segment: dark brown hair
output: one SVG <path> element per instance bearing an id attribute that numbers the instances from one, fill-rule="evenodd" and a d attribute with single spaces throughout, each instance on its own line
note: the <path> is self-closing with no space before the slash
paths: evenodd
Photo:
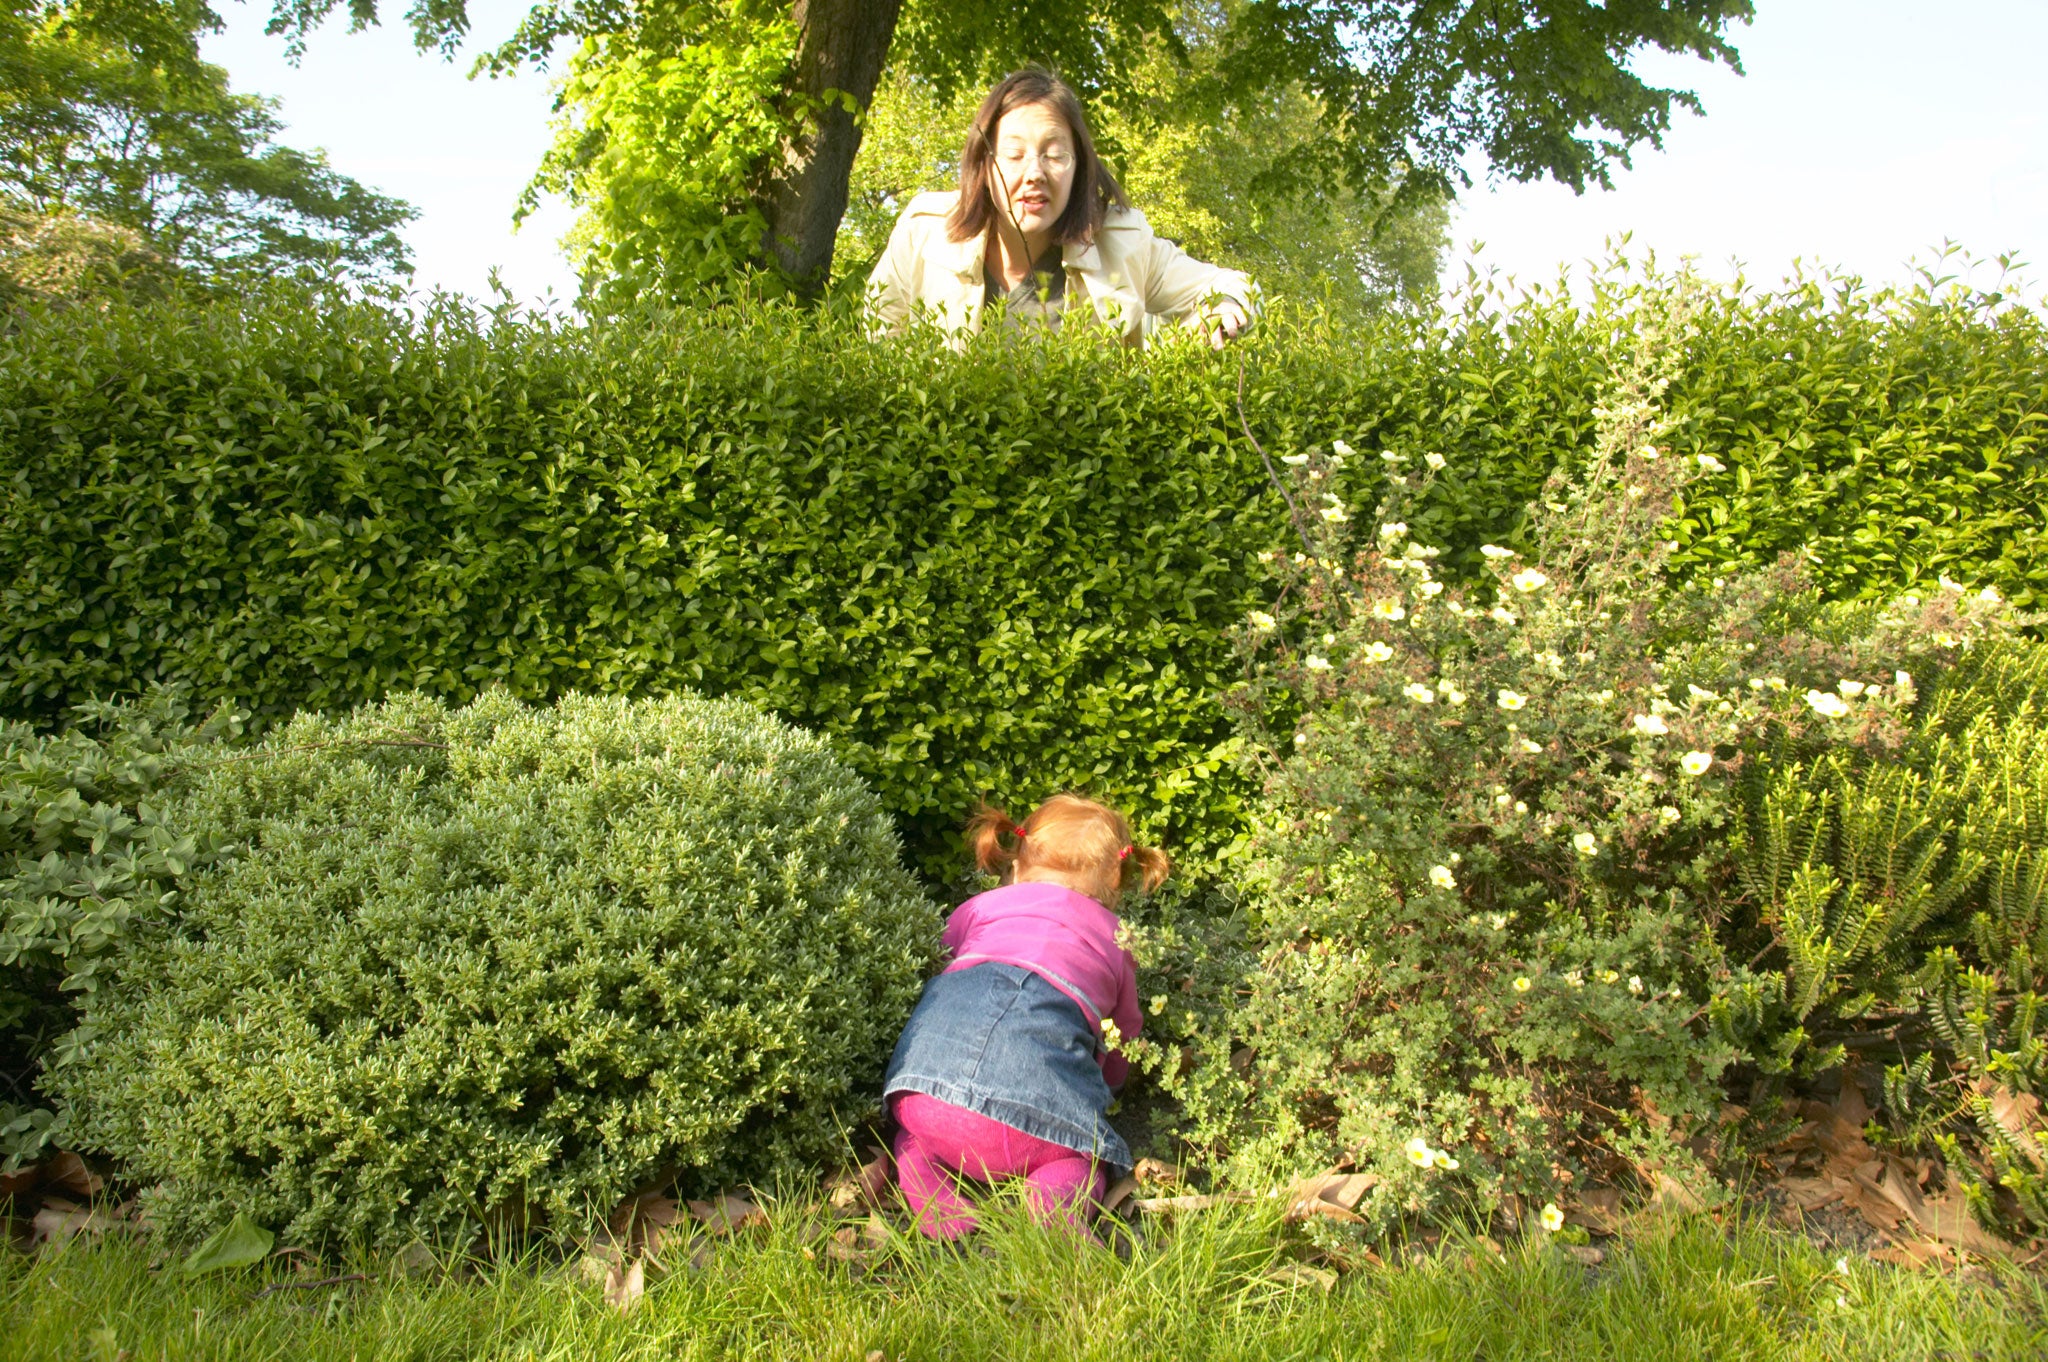
<path id="1" fill-rule="evenodd" d="M 1078 881 L 1077 889 L 1113 910 L 1124 888 L 1133 882 L 1149 894 L 1168 878 L 1172 863 L 1162 850 L 1132 845 L 1130 825 L 1121 814 L 1093 800 L 1069 793 L 1053 796 L 1019 824 L 1000 809 L 984 805 L 978 808 L 967 823 L 966 836 L 978 867 L 986 871 L 1026 871 L 1045 869 Z M 1015 847 L 1004 846 L 1005 836 L 1015 839 Z"/>
<path id="2" fill-rule="evenodd" d="M 1078 97 L 1060 78 L 1043 68 L 1029 67 L 1004 77 L 981 102 L 960 155 L 960 197 L 947 219 L 948 239 L 962 241 L 986 233 L 998 210 L 990 192 L 996 126 L 1011 109 L 1040 103 L 1052 109 L 1066 124 L 1073 142 L 1076 160 L 1074 178 L 1067 206 L 1054 226 L 1058 241 L 1079 245 L 1092 241 L 1111 207 L 1129 207 L 1125 193 L 1097 154 Z"/>

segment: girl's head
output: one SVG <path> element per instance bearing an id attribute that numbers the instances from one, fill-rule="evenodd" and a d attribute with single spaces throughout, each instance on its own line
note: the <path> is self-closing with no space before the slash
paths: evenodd
<path id="1" fill-rule="evenodd" d="M 1113 909 L 1126 885 L 1137 885 L 1149 894 L 1170 875 L 1170 858 L 1155 848 L 1133 846 L 1128 822 L 1121 814 L 1095 801 L 1064 793 L 1045 802 L 1021 822 L 1013 822 L 1003 810 L 984 806 L 976 811 L 967 824 L 967 837 L 978 866 L 985 871 L 1007 871 L 1007 881 L 1060 883 Z"/>
<path id="2" fill-rule="evenodd" d="M 949 238 L 960 242 L 985 234 L 992 223 L 1014 223 L 1019 231 L 1077 245 L 1091 241 L 1111 206 L 1128 207 L 1128 199 L 1096 152 L 1077 96 L 1062 80 L 1043 69 L 1027 68 L 1005 77 L 986 96 L 967 135 L 960 162 L 960 196 L 948 220 Z"/>

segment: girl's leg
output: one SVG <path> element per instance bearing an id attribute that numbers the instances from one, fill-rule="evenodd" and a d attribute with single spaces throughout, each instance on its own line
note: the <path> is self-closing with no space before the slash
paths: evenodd
<path id="1" fill-rule="evenodd" d="M 1035 1217 L 1042 1223 L 1062 1221 L 1086 1235 L 1096 1209 L 1107 1191 L 1107 1175 L 1102 1166 L 1087 1155 L 1062 1148 L 1060 1156 L 1036 1161 L 1025 1177 L 1025 1198 Z"/>
<path id="2" fill-rule="evenodd" d="M 893 1144 L 899 1185 L 911 1209 L 915 1226 L 928 1238 L 953 1240 L 973 1231 L 977 1224 L 970 1204 L 959 1194 L 950 1171 L 928 1151 L 908 1125 L 900 1125 Z"/>

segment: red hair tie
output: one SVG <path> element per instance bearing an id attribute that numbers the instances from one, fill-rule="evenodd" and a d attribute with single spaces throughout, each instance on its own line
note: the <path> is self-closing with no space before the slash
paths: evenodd
<path id="1" fill-rule="evenodd" d="M 1121 861 L 1127 858 L 1132 850 L 1132 846 L 1126 845 L 1119 851 L 1118 858 Z"/>
<path id="2" fill-rule="evenodd" d="M 1020 825 L 1013 825 L 1011 829 L 1012 834 L 1019 840 L 1025 839 L 1026 834 L 1024 828 Z"/>

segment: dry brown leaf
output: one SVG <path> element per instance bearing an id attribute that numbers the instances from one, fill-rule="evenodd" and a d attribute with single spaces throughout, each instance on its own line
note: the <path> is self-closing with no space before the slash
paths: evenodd
<path id="1" fill-rule="evenodd" d="M 2038 1168 L 2048 1166 L 2048 1149 L 2037 1132 L 2042 1130 L 2041 1101 L 2031 1094 L 2016 1093 L 2004 1085 L 1994 1083 L 1987 1078 L 1979 1081 L 1977 1091 L 1986 1098 L 1991 1116 L 2029 1160 Z"/>
<path id="2" fill-rule="evenodd" d="M 1855 1171 L 1856 1182 L 1869 1191 L 1875 1192 L 1911 1220 L 1921 1222 L 1924 1218 L 1924 1202 L 1912 1169 L 1893 1156 L 1867 1162 Z"/>
<path id="3" fill-rule="evenodd" d="M 1872 1250 L 1868 1256 L 1873 1260 L 1908 1269 L 1921 1269 L 1929 1267 L 1945 1270 L 1955 1267 L 1957 1261 L 1955 1253 L 1943 1244 L 1922 1240 L 1908 1240 Z"/>
<path id="4" fill-rule="evenodd" d="M 1301 1180 L 1286 1189 L 1285 1221 L 1296 1222 L 1315 1216 L 1356 1224 L 1361 1220 L 1352 1209 L 1380 1180 L 1373 1174 L 1329 1172 Z"/>
<path id="5" fill-rule="evenodd" d="M 1338 1277 L 1334 1271 L 1295 1261 L 1287 1261 L 1276 1266 L 1266 1274 L 1269 1279 L 1290 1286 L 1314 1286 L 1327 1293 L 1337 1285 Z"/>
<path id="6" fill-rule="evenodd" d="M 1835 1114 L 1838 1119 L 1860 1132 L 1870 1119 L 1870 1110 L 1859 1084 L 1853 1081 L 1853 1075 L 1845 1070 L 1842 1090 L 1835 1105 Z"/>
<path id="7" fill-rule="evenodd" d="M 727 1234 L 766 1223 L 766 1215 L 751 1201 L 730 1193 L 723 1193 L 711 1202 L 691 1200 L 687 1205 L 691 1215 L 713 1235 Z"/>
<path id="8" fill-rule="evenodd" d="M 38 1174 L 36 1168 L 32 1166 L 9 1173 L 0 1173 L 0 1199 L 11 1199 L 29 1191 L 38 1183 Z"/>
<path id="9" fill-rule="evenodd" d="M 38 1172 L 44 1182 L 63 1189 L 81 1200 L 86 1199 L 100 1191 L 103 1186 L 103 1179 L 90 1172 L 78 1154 L 67 1151 L 61 1151 L 38 1164 Z"/>
<path id="10" fill-rule="evenodd" d="M 1179 1166 L 1154 1158 L 1139 1159 L 1133 1171 L 1134 1178 L 1141 1184 L 1159 1186 L 1178 1184 L 1182 1179 L 1182 1172 Z"/>
<path id="11" fill-rule="evenodd" d="M 1654 1204 L 1667 1209 L 1697 1214 L 1704 1209 L 1704 1204 L 1696 1193 L 1668 1173 L 1661 1170 L 1655 1176 L 1656 1191 Z"/>
<path id="12" fill-rule="evenodd" d="M 1566 1221 L 1603 1235 L 1617 1234 L 1623 1219 L 1621 1208 L 1621 1194 L 1618 1189 L 1607 1187 L 1587 1188 L 1579 1195 L 1578 1204 L 1565 1212 Z"/>
<path id="13" fill-rule="evenodd" d="M 1970 1213 L 1965 1196 L 1959 1187 L 1952 1186 L 1941 1197 L 1923 1199 L 1920 1226 L 1933 1237 L 1964 1251 L 1988 1257 L 2009 1258 L 2013 1256 L 2015 1246 L 1983 1228 Z"/>
<path id="14" fill-rule="evenodd" d="M 1785 1177 L 1777 1184 L 1792 1205 L 1803 1211 L 1815 1210 L 1843 1198 L 1843 1188 L 1834 1178 Z"/>
<path id="15" fill-rule="evenodd" d="M 891 1181 L 890 1162 L 887 1153 L 878 1146 L 869 1146 L 866 1152 L 868 1157 L 856 1168 L 835 1173 L 826 1183 L 828 1204 L 836 1209 L 847 1210 L 862 1206 L 872 1209 L 880 1206 L 885 1198 Z"/>
<path id="16" fill-rule="evenodd" d="M 645 1293 L 645 1265 L 643 1260 L 636 1258 L 629 1262 L 611 1265 L 607 1272 L 604 1296 L 606 1302 L 621 1313 L 630 1313 Z"/>
<path id="17" fill-rule="evenodd" d="M 1564 1252 L 1581 1264 L 1588 1267 L 1597 1266 L 1604 1262 L 1605 1254 L 1602 1249 L 1588 1245 L 1562 1245 Z"/>
<path id="18" fill-rule="evenodd" d="M 1135 1192 L 1139 1184 L 1135 1177 L 1126 1177 L 1121 1179 L 1107 1191 L 1101 1206 L 1102 1212 L 1112 1212 Z"/>
<path id="19" fill-rule="evenodd" d="M 612 1243 L 629 1256 L 659 1251 L 664 1232 L 684 1218 L 683 1208 L 675 1199 L 653 1193 L 644 1193 L 622 1202 L 607 1218 L 606 1229 Z"/>

